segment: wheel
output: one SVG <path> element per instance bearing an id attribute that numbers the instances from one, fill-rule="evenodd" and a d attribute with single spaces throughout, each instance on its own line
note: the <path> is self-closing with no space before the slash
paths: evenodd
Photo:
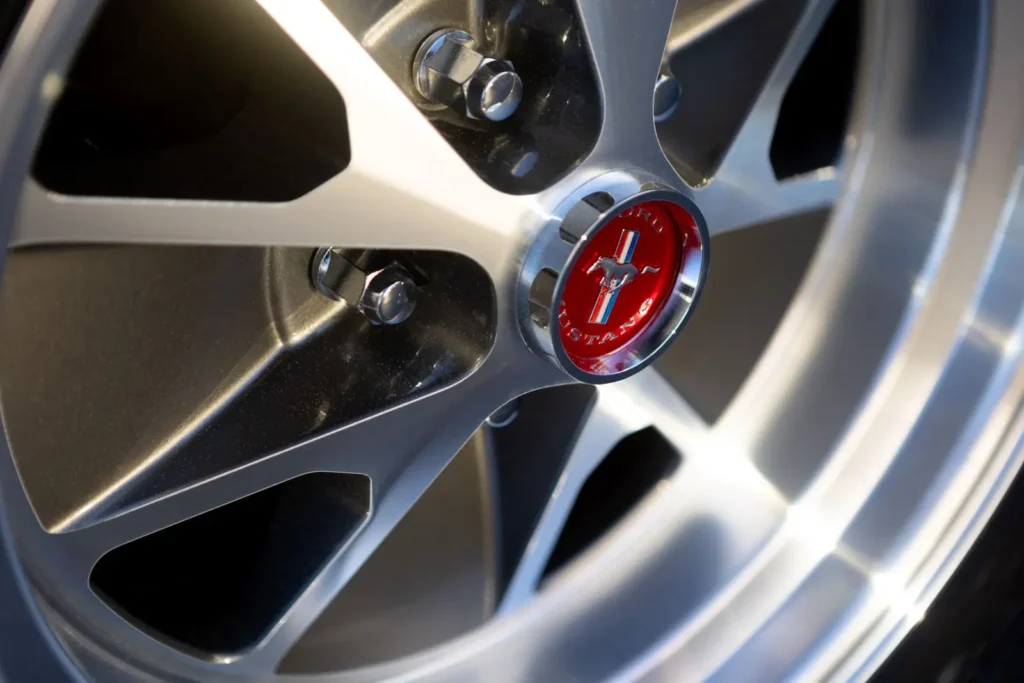
<path id="1" fill-rule="evenodd" d="M 10 33 L 0 70 L 0 223 L 7 242 L 0 299 L 2 551 L 0 669 L 12 680 L 605 680 L 867 680 L 915 625 L 943 619 L 928 609 L 1003 497 L 1020 466 L 1024 225 L 1019 211 L 1024 6 L 1009 0 L 649 0 L 634 4 L 609 0 L 217 0 L 30 0 L 0 14 L 0 39 Z"/>

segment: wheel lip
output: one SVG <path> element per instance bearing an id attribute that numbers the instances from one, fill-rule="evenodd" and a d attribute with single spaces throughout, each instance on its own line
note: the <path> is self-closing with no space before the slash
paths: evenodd
<path id="1" fill-rule="evenodd" d="M 598 385 L 619 381 L 635 375 L 655 361 L 676 338 L 698 304 L 706 282 L 711 256 L 710 234 L 703 213 L 691 198 L 661 183 L 648 183 L 641 186 L 640 191 L 617 202 L 589 227 L 574 246 L 560 273 L 552 298 L 552 304 L 547 322 L 547 331 L 539 333 L 550 335 L 550 344 L 556 362 L 561 370 L 577 381 Z M 637 340 L 631 341 L 629 346 L 637 346 L 636 341 L 640 341 L 639 349 L 629 350 L 630 358 L 639 351 L 639 356 L 628 369 L 609 374 L 590 373 L 578 367 L 567 355 L 559 335 L 557 303 L 562 301 L 569 275 L 577 265 L 580 255 L 586 246 L 590 236 L 595 235 L 627 209 L 648 201 L 662 201 L 679 205 L 691 215 L 700 234 L 701 266 L 694 295 L 688 305 L 680 302 L 678 287 L 673 290 L 673 296 Z"/>
<path id="2" fill-rule="evenodd" d="M 0 101 L 5 103 L 0 109 L 0 237 L 5 245 L 9 242 L 23 179 L 28 172 L 30 159 L 49 109 L 50 94 L 45 91 L 30 95 L 44 79 L 24 78 L 20 68 L 33 74 L 64 73 L 77 43 L 97 5 L 95 0 L 67 3 L 56 0 L 29 0 L 5 52 L 0 52 Z M 15 550 L 15 540 L 10 521 L 8 496 L 4 495 L 0 509 L 0 601 L 11 623 L 20 627 L 0 638 L 0 667 L 10 675 L 24 674 L 41 680 L 66 681 L 81 680 L 79 671 L 58 642 L 33 594 L 25 570 Z M 0 424 L 0 469 L 8 470 L 17 479 L 5 429 Z M 3 272 L 7 254 L 6 248 L 0 252 L 0 277 Z M 17 135 L 26 128 L 28 135 Z"/>

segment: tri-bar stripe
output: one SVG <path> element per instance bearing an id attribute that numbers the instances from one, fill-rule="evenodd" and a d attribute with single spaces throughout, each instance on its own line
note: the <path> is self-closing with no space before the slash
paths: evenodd
<path id="1" fill-rule="evenodd" d="M 609 318 L 618 294 L 618 288 L 614 289 L 602 289 L 596 301 L 588 322 L 595 324 L 606 324 Z M 625 230 L 621 234 L 614 255 L 616 262 L 620 264 L 625 264 L 630 262 L 638 240 L 638 232 Z"/>
<path id="2" fill-rule="evenodd" d="M 596 302 L 589 319 L 589 323 L 600 324 L 606 324 L 618 294 L 618 290 L 603 290 Z"/>
<path id="3" fill-rule="evenodd" d="M 614 255 L 618 263 L 625 264 L 630 262 L 638 240 L 638 233 L 634 231 L 624 230 L 621 235 Z"/>

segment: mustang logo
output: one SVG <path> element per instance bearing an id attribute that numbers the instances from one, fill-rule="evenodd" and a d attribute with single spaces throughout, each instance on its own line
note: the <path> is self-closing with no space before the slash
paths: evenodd
<path id="1" fill-rule="evenodd" d="M 601 257 L 587 270 L 587 274 L 591 274 L 600 268 L 604 273 L 601 284 L 603 288 L 609 291 L 615 291 L 632 281 L 637 274 L 655 273 L 661 270 L 650 266 L 645 266 L 639 272 L 634 264 L 628 263 L 623 264 L 616 261 L 614 257 Z"/>
<path id="2" fill-rule="evenodd" d="M 602 270 L 601 290 L 588 321 L 595 324 L 606 324 L 609 318 L 620 288 L 628 284 L 639 274 L 656 273 L 661 269 L 648 266 L 639 269 L 630 261 L 638 241 L 638 233 L 634 231 L 624 230 L 620 236 L 614 255 L 610 257 L 600 257 L 587 269 L 586 274 L 592 274 L 598 270 Z"/>

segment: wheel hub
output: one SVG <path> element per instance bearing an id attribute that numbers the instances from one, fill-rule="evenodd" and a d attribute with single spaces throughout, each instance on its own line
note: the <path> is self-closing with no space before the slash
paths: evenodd
<path id="1" fill-rule="evenodd" d="M 657 183 L 640 183 L 640 189 L 618 200 L 607 190 L 586 195 L 568 210 L 563 219 L 540 238 L 535 260 L 546 262 L 533 279 L 529 291 L 530 318 L 523 323 L 536 345 L 569 375 L 578 380 L 598 384 L 622 379 L 646 367 L 664 350 L 686 322 L 704 284 L 709 261 L 709 236 L 703 216 L 690 199 Z"/>

